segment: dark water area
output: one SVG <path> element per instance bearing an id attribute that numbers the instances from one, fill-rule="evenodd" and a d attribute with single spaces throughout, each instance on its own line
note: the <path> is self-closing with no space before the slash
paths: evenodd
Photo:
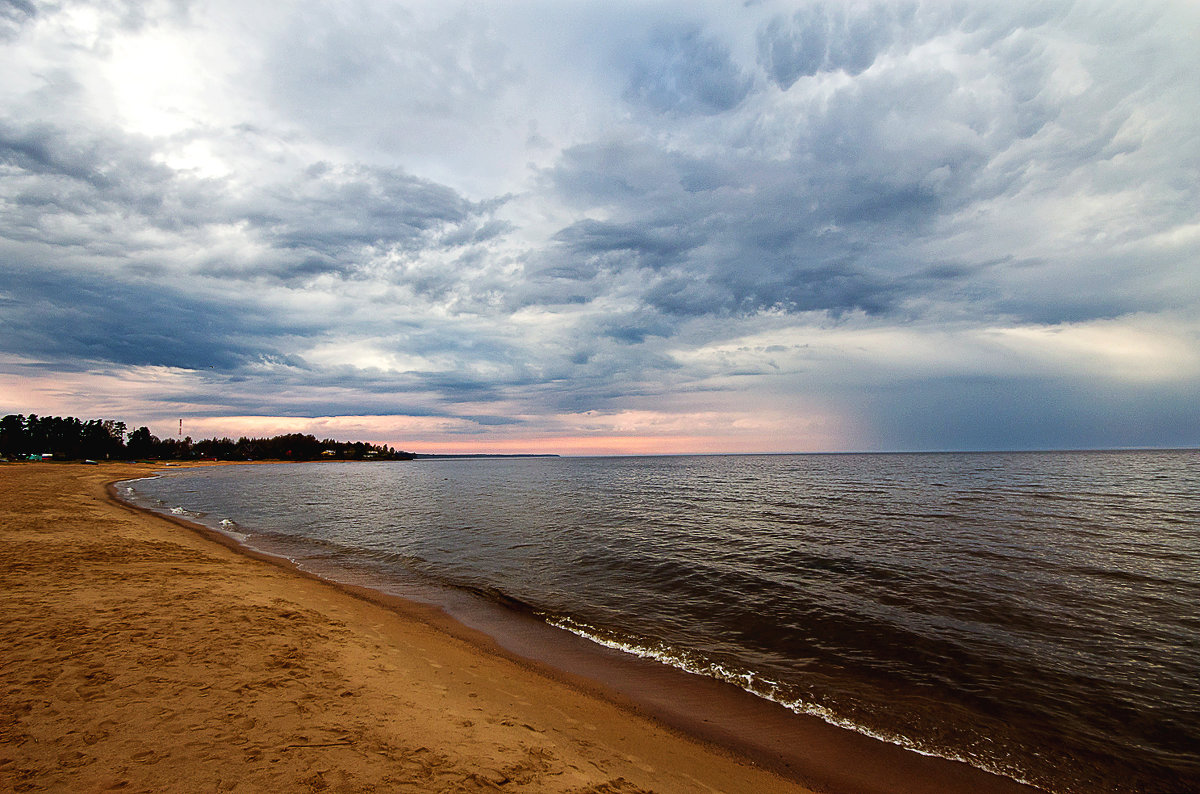
<path id="1" fill-rule="evenodd" d="M 184 470 L 122 486 L 133 501 L 180 514 L 235 535 L 253 547 L 286 555 L 310 570 L 350 572 L 480 595 L 610 647 L 728 682 L 787 707 L 925 753 L 956 759 L 1053 791 L 1200 791 L 1200 454 L 1192 451 L 479 459 L 381 463 L 324 463 Z"/>

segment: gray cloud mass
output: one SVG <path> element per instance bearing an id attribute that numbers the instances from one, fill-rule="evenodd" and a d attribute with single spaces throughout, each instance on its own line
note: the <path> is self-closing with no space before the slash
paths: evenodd
<path id="1" fill-rule="evenodd" d="M 39 4 L 0 1 L 0 64 L 11 77 L 0 90 L 0 375 L 0 409 L 45 412 L 31 395 L 51 393 L 56 372 L 128 381 L 148 421 L 163 416 L 387 416 L 486 442 L 596 433 L 669 435 L 710 422 L 731 450 L 832 448 L 913 449 L 1200 444 L 1194 397 L 1200 384 L 1200 53 L 1200 12 L 1192 3 L 760 3 L 734 7 L 664 3 L 428 7 L 405 3 L 301 3 L 240 14 L 231 3 Z M 179 383 L 136 386 L 145 366 L 172 372 Z"/>

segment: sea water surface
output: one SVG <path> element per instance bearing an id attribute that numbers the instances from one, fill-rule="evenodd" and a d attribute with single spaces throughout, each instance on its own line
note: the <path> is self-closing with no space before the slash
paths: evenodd
<path id="1" fill-rule="evenodd" d="M 472 459 L 204 468 L 123 484 L 126 498 L 227 531 L 249 546 L 288 556 L 308 569 L 344 577 L 362 571 L 366 581 L 408 581 L 520 605 L 564 630 L 703 675 L 719 678 L 793 709 L 930 754 L 958 759 L 1054 791 L 1200 791 L 1200 453 L 1193 451 Z"/>

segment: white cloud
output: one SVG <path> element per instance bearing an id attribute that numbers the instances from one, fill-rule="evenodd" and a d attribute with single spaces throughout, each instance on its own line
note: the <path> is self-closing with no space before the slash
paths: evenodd
<path id="1" fill-rule="evenodd" d="M 833 325 L 786 326 L 712 344 L 673 351 L 674 358 L 706 376 L 720 376 L 732 370 L 772 379 L 807 372 L 813 377 L 864 378 L 874 381 L 968 375 L 1000 377 L 1035 374 L 1052 377 L 1082 377 L 1095 383 L 1128 381 L 1141 383 L 1193 381 L 1200 376 L 1200 327 L 1192 319 L 1134 315 L 1120 319 L 1050 325 L 1024 325 L 1004 327 L 897 326 L 864 320 Z"/>
<path id="2" fill-rule="evenodd" d="M 1076 374 L 1095 380 L 1110 380 L 1155 383 L 1189 382 L 1200 376 L 1200 329 L 1189 323 L 1177 325 L 1134 317 L 1120 320 L 1045 326 L 990 329 L 980 332 L 981 336 L 1011 352 L 1023 362 L 1057 374 Z"/>

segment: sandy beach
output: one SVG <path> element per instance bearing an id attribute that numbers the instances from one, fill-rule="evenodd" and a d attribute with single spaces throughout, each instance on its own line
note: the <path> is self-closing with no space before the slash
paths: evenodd
<path id="1" fill-rule="evenodd" d="M 118 504 L 105 491 L 106 482 L 148 474 L 158 467 L 131 464 L 85 465 L 39 463 L 0 465 L 0 615 L 0 790 L 361 791 L 515 790 L 577 792 L 806 791 L 799 785 L 660 726 L 651 720 L 487 649 L 486 639 L 454 636 L 433 612 L 376 604 L 316 580 L 240 554 L 181 526 Z"/>

